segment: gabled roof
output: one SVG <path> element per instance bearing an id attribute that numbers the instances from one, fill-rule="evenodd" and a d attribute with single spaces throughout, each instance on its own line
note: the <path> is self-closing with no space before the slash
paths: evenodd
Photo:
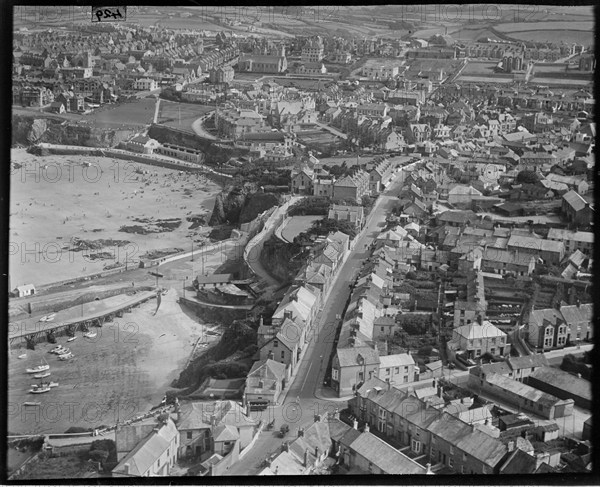
<path id="1" fill-rule="evenodd" d="M 454 329 L 454 332 L 460 336 L 467 339 L 480 339 L 484 338 L 486 339 L 496 337 L 503 337 L 507 335 L 488 321 L 483 321 L 483 325 L 476 323 L 460 326 Z"/>
<path id="2" fill-rule="evenodd" d="M 411 355 L 406 353 L 402 353 L 400 354 L 388 355 L 379 357 L 380 361 L 380 368 L 385 368 L 403 366 L 415 365 L 415 361 Z"/>
<path id="3" fill-rule="evenodd" d="M 238 430 L 234 426 L 221 424 L 215 428 L 213 434 L 213 438 L 215 442 L 219 441 L 235 441 L 239 439 L 239 435 Z"/>
<path id="4" fill-rule="evenodd" d="M 154 430 L 137 444 L 134 449 L 125 456 L 114 469 L 113 471 L 120 473 L 127 473 L 136 476 L 144 476 L 152 466 L 164 453 L 168 448 L 174 444 L 175 439 L 179 434 L 174 422 L 169 418 L 166 423 L 157 430 Z M 126 466 L 128 466 L 128 471 L 126 472 Z"/>
<path id="5" fill-rule="evenodd" d="M 369 432 L 364 432 L 357 437 L 347 446 L 357 454 L 361 456 L 380 469 L 386 474 L 425 474 L 426 468 L 402 453 L 381 439 Z"/>
<path id="6" fill-rule="evenodd" d="M 338 348 L 336 352 L 340 365 L 340 367 L 345 367 L 356 366 L 363 362 L 367 365 L 379 364 L 380 360 L 378 352 L 372 348 L 367 346 L 360 347 Z"/>
<path id="7" fill-rule="evenodd" d="M 574 211 L 579 211 L 585 208 L 588 204 L 586 200 L 573 189 L 565 194 L 562 197 L 568 205 L 572 207 Z"/>
<path id="8" fill-rule="evenodd" d="M 491 437 L 484 433 L 474 429 L 469 425 L 447 413 L 443 413 L 438 419 L 428 426 L 428 430 L 434 435 L 438 436 L 452 445 L 481 461 L 494 469 L 505 455 L 507 450 L 506 446 L 498 440 Z"/>

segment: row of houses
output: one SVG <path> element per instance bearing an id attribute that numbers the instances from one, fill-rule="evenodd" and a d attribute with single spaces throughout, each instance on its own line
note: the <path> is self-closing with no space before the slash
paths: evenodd
<path id="1" fill-rule="evenodd" d="M 203 460 L 215 456 L 220 459 L 235 452 L 237 454 L 251 443 L 258 431 L 259 422 L 251 418 L 235 401 L 187 401 L 180 404 L 176 399 L 173 413 L 164 412 L 155 417 L 118 426 L 116 437 L 117 458 L 118 463 L 111 472 L 114 477 L 151 477 L 172 475 L 177 461 L 187 459 Z"/>
<path id="2" fill-rule="evenodd" d="M 341 232 L 334 232 L 321 241 L 315 242 L 316 248 L 308 261 L 298 273 L 293 284 L 278 305 L 271 318 L 271 324 L 265 324 L 262 318 L 257 332 L 257 343 L 259 350 L 259 361 L 255 362 L 247 378 L 243 402 L 253 408 L 260 408 L 277 403 L 279 395 L 295 374 L 304 352 L 309 342 L 314 339 L 316 322 L 316 317 L 322 305 L 323 296 L 327 295 L 333 277 L 342 264 L 350 245 L 349 236 Z"/>

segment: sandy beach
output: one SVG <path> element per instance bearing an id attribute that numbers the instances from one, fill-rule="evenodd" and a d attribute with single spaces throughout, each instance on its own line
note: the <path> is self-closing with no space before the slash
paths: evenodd
<path id="1" fill-rule="evenodd" d="M 174 170 L 100 157 L 74 156 L 57 156 L 38 157 L 27 153 L 24 149 L 11 149 L 11 161 L 22 166 L 11 170 L 11 185 L 9 250 L 10 288 L 31 283 L 39 285 L 100 271 L 107 265 L 117 262 L 136 262 L 146 251 L 154 249 L 191 247 L 191 237 L 198 241 L 209 229 L 189 230 L 191 223 L 184 220 L 189 215 L 205 214 L 210 215 L 219 186 L 201 175 L 184 173 Z M 111 254 L 111 258 L 93 261 L 80 252 L 69 252 L 64 249 L 74 237 L 87 240 L 110 239 L 131 241 L 127 245 L 119 247 L 112 245 L 101 250 Z M 182 219 L 181 225 L 174 231 L 142 235 L 119 231 L 122 225 L 137 225 L 135 218 Z M 138 169 L 146 173 L 139 174 Z"/>
<path id="2" fill-rule="evenodd" d="M 101 328 L 90 328 L 98 335 L 93 339 L 84 338 L 79 330 L 75 341 L 67 342 L 67 336 L 58 337 L 57 344 L 39 343 L 34 351 L 21 348 L 11 351 L 9 358 L 8 429 L 11 433 L 54 433 L 63 432 L 72 426 L 91 427 L 114 424 L 118 416 L 121 421 L 129 419 L 159 404 L 165 391 L 183 368 L 198 338 L 219 339 L 205 334 L 206 326 L 176 302 L 179 293 L 172 289 L 163 298 L 160 308 L 155 316 L 156 300 L 152 300 L 111 323 L 107 323 Z M 35 395 L 28 392 L 32 385 L 40 381 L 24 371 L 44 362 L 50 364 L 51 379 L 60 385 L 47 393 Z M 60 361 L 56 355 L 47 352 L 59 344 L 69 348 L 75 357 L 70 361 Z M 40 401 L 40 406 L 23 406 L 25 401 Z M 16 357 L 23 353 L 28 354 L 24 360 Z"/>

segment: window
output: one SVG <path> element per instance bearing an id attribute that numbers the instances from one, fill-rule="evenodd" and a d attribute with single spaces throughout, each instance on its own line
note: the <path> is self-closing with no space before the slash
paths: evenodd
<path id="1" fill-rule="evenodd" d="M 451 444 L 450 449 L 450 455 L 454 455 L 454 448 Z"/>
<path id="2" fill-rule="evenodd" d="M 186 439 L 192 439 L 192 437 L 193 433 L 190 431 L 189 430 L 186 434 Z"/>
<path id="3" fill-rule="evenodd" d="M 281 359 L 284 359 L 285 357 L 285 351 L 282 350 L 281 353 Z"/>
<path id="4" fill-rule="evenodd" d="M 466 467 L 463 465 L 462 465 L 460 470 L 461 472 L 461 474 L 465 474 L 466 472 Z"/>
<path id="5" fill-rule="evenodd" d="M 398 374 L 399 372 L 399 367 L 396 367 L 395 369 L 395 373 Z"/>
<path id="6" fill-rule="evenodd" d="M 462 458 L 464 463 L 465 462 L 467 461 L 467 457 L 466 453 L 463 453 Z"/>
<path id="7" fill-rule="evenodd" d="M 332 379 L 337 381 L 339 377 L 339 373 L 338 369 L 332 369 Z"/>
<path id="8" fill-rule="evenodd" d="M 274 339 L 273 344 L 274 347 L 278 347 L 278 340 L 276 339 Z"/>
<path id="9" fill-rule="evenodd" d="M 405 383 L 409 381 L 409 376 L 407 375 L 405 375 L 403 379 L 403 380 Z"/>
<path id="10" fill-rule="evenodd" d="M 421 453 L 421 442 L 413 439 L 411 441 L 411 449 L 416 453 Z"/>
<path id="11" fill-rule="evenodd" d="M 389 375 L 390 373 L 390 368 L 386 368 L 386 375 Z"/>
<path id="12" fill-rule="evenodd" d="M 453 459 L 450 457 L 448 457 L 448 465 L 451 469 L 453 466 Z"/>

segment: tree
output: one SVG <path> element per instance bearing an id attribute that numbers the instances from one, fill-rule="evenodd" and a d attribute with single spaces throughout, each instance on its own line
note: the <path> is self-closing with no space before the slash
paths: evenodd
<path id="1" fill-rule="evenodd" d="M 515 178 L 516 183 L 521 184 L 534 184 L 538 182 L 539 178 L 536 172 L 528 170 L 523 170 L 518 173 L 516 179 Z"/>
<path id="2" fill-rule="evenodd" d="M 109 452 L 105 450 L 93 450 L 89 452 L 89 456 L 92 461 L 99 462 L 100 464 L 104 464 L 108 458 Z"/>

